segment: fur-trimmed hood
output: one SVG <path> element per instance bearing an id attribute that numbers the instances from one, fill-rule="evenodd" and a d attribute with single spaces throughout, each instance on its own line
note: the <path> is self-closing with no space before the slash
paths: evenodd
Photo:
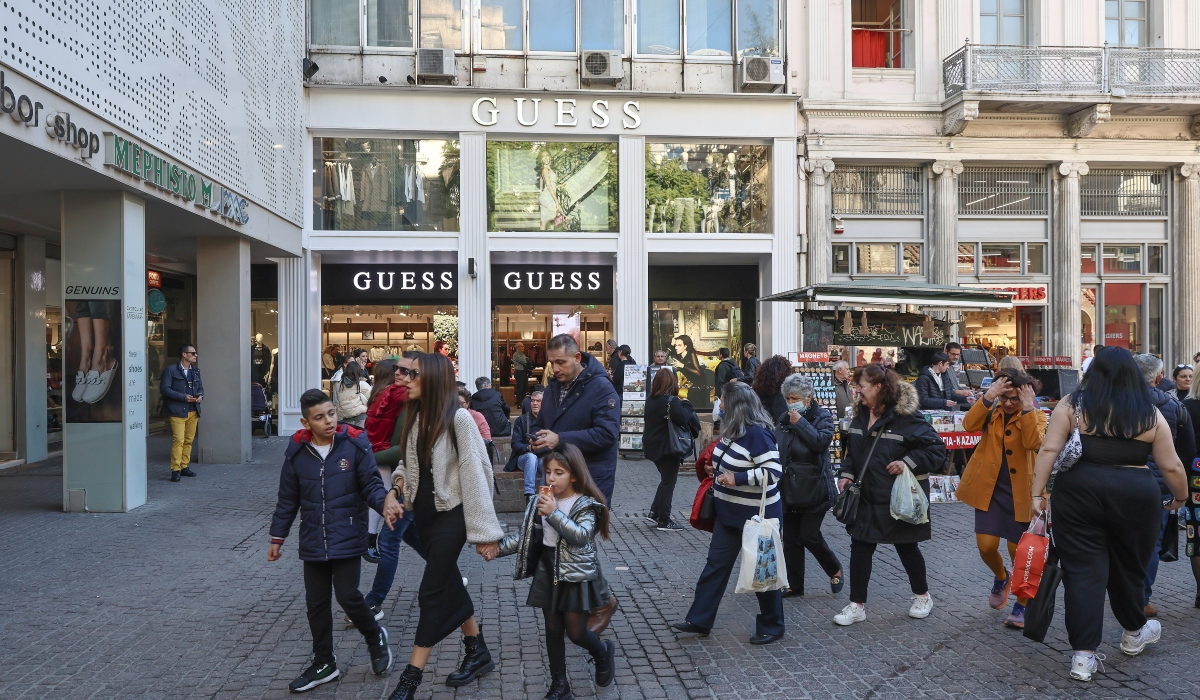
<path id="1" fill-rule="evenodd" d="M 900 397 L 894 409 L 897 414 L 909 416 L 918 414 L 919 409 L 919 400 L 917 392 L 914 386 L 911 383 L 900 381 Z M 856 400 L 856 413 L 858 408 L 863 402 L 861 393 Z"/>

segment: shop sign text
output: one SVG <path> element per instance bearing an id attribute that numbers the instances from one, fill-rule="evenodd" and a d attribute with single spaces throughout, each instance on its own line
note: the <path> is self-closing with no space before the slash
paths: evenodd
<path id="1" fill-rule="evenodd" d="M 542 103 L 546 102 L 547 111 L 555 115 L 554 127 L 577 127 L 583 119 L 594 129 L 608 128 L 613 118 L 621 118 L 621 128 L 631 130 L 639 128 L 641 124 L 640 103 L 636 100 L 625 101 L 621 106 L 619 115 L 611 113 L 617 106 L 604 99 L 593 100 L 589 108 L 579 104 L 575 98 L 560 99 L 526 98 L 512 98 L 512 106 L 518 123 L 525 127 L 535 127 L 541 117 Z M 497 97 L 481 97 L 474 102 L 471 109 L 472 119 L 481 126 L 493 126 L 498 123 L 501 110 Z M 553 102 L 555 106 L 551 111 L 549 102 Z"/>
<path id="2" fill-rule="evenodd" d="M 69 114 L 61 112 L 49 112 L 42 118 L 43 104 L 23 94 L 18 95 L 12 88 L 5 84 L 5 73 L 0 70 L 0 112 L 7 114 L 15 121 L 29 127 L 37 127 L 43 124 L 47 132 L 51 137 L 79 150 L 81 158 L 90 158 L 98 152 L 100 147 L 99 135 L 81 127 L 71 121 Z"/>
<path id="3" fill-rule="evenodd" d="M 135 177 L 158 189 L 163 190 L 214 213 L 221 218 L 239 225 L 243 225 L 249 222 L 249 205 L 246 199 L 218 184 L 188 171 L 179 165 L 154 153 L 140 144 L 109 132 L 105 132 L 105 164 Z"/>
<path id="4" fill-rule="evenodd" d="M 492 265 L 492 298 L 525 299 L 544 299 L 548 301 L 598 301 L 611 304 L 613 289 L 613 270 L 612 266 L 588 265 Z"/>
<path id="5" fill-rule="evenodd" d="M 447 301 L 457 298 L 457 264 L 381 264 L 365 263 L 361 264 L 322 264 L 322 304 L 405 304 L 422 300 Z"/>
<path id="6" fill-rule="evenodd" d="M 1029 284 L 1027 285 L 962 285 L 978 288 L 1008 292 L 1012 293 L 1012 304 L 1019 306 L 1045 305 L 1048 299 L 1047 284 Z"/>

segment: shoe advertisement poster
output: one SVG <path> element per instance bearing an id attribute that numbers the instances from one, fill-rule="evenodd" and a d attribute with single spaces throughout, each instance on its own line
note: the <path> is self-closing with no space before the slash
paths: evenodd
<path id="1" fill-rule="evenodd" d="M 65 421 L 69 423 L 122 423 L 121 357 L 122 322 L 121 301 L 112 299 L 89 299 L 85 300 L 66 300 L 64 307 L 64 392 L 66 411 Z"/>

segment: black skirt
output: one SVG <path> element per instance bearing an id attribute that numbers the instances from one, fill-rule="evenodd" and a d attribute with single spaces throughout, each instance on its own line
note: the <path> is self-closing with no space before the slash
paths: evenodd
<path id="1" fill-rule="evenodd" d="M 562 582 L 554 583 L 554 557 L 555 551 L 553 547 L 543 547 L 527 598 L 527 605 L 554 612 L 587 611 L 607 605 L 609 599 L 607 585 L 602 576 L 593 581 L 581 582 Z"/>
<path id="2" fill-rule="evenodd" d="M 473 603 L 464 585 L 458 565 L 458 558 L 466 542 L 466 531 L 463 507 L 460 505 L 449 511 L 437 512 L 425 524 L 417 523 L 418 534 L 425 551 L 425 566 L 418 592 L 419 617 L 414 644 L 421 647 L 434 647 L 474 615 Z"/>

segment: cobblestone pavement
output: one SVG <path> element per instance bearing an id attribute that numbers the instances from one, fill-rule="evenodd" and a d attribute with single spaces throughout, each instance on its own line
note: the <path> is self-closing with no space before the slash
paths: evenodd
<path id="1" fill-rule="evenodd" d="M 60 466 L 50 463 L 0 471 L 0 698 L 280 698 L 307 663 L 310 645 L 304 610 L 301 570 L 293 540 L 279 563 L 266 562 L 267 532 L 283 439 L 255 440 L 254 462 L 244 465 L 198 465 L 199 477 L 169 484 L 165 465 L 168 441 L 151 439 L 150 503 L 127 515 L 62 514 Z M 607 573 L 622 604 L 607 635 L 619 645 L 615 686 L 596 690 L 582 652 L 568 644 L 569 673 L 578 696 L 606 698 L 847 698 L 1200 697 L 1200 611 L 1192 607 L 1194 584 L 1185 562 L 1163 565 L 1155 597 L 1164 627 L 1163 641 L 1134 659 L 1118 652 L 1120 629 L 1109 613 L 1105 621 L 1106 672 L 1086 686 L 1067 679 L 1068 647 L 1060 618 L 1043 646 L 1001 626 L 1005 613 L 986 607 L 989 574 L 974 551 L 971 510 L 959 504 L 934 505 L 934 540 L 924 545 L 936 608 L 926 621 L 907 618 L 909 591 L 893 549 L 879 549 L 866 621 L 849 628 L 835 628 L 830 619 L 847 601 L 846 592 L 832 597 L 810 558 L 806 598 L 785 600 L 787 637 L 767 647 L 748 646 L 756 608 L 754 597 L 727 593 L 711 638 L 676 637 L 667 624 L 684 616 L 707 549 L 706 533 L 661 533 L 640 521 L 658 479 L 651 463 L 622 460 L 618 476 L 614 536 L 604 547 Z M 512 581 L 512 559 L 485 564 L 472 550 L 460 558 L 488 643 L 499 660 L 497 671 L 456 692 L 439 683 L 456 664 L 461 648 L 457 634 L 434 650 L 420 698 L 541 698 L 548 682 L 538 612 L 523 605 L 529 583 Z M 418 558 L 404 546 L 398 585 L 384 605 L 398 665 L 390 679 L 370 675 L 366 647 L 353 629 L 334 634 L 343 679 L 311 692 L 313 698 L 385 698 L 407 657 L 416 620 L 415 593 L 421 571 Z M 697 484 L 686 471 L 680 478 L 675 504 L 682 522 Z M 848 566 L 848 538 L 830 517 L 825 535 Z M 375 567 L 363 564 L 364 589 Z"/>

